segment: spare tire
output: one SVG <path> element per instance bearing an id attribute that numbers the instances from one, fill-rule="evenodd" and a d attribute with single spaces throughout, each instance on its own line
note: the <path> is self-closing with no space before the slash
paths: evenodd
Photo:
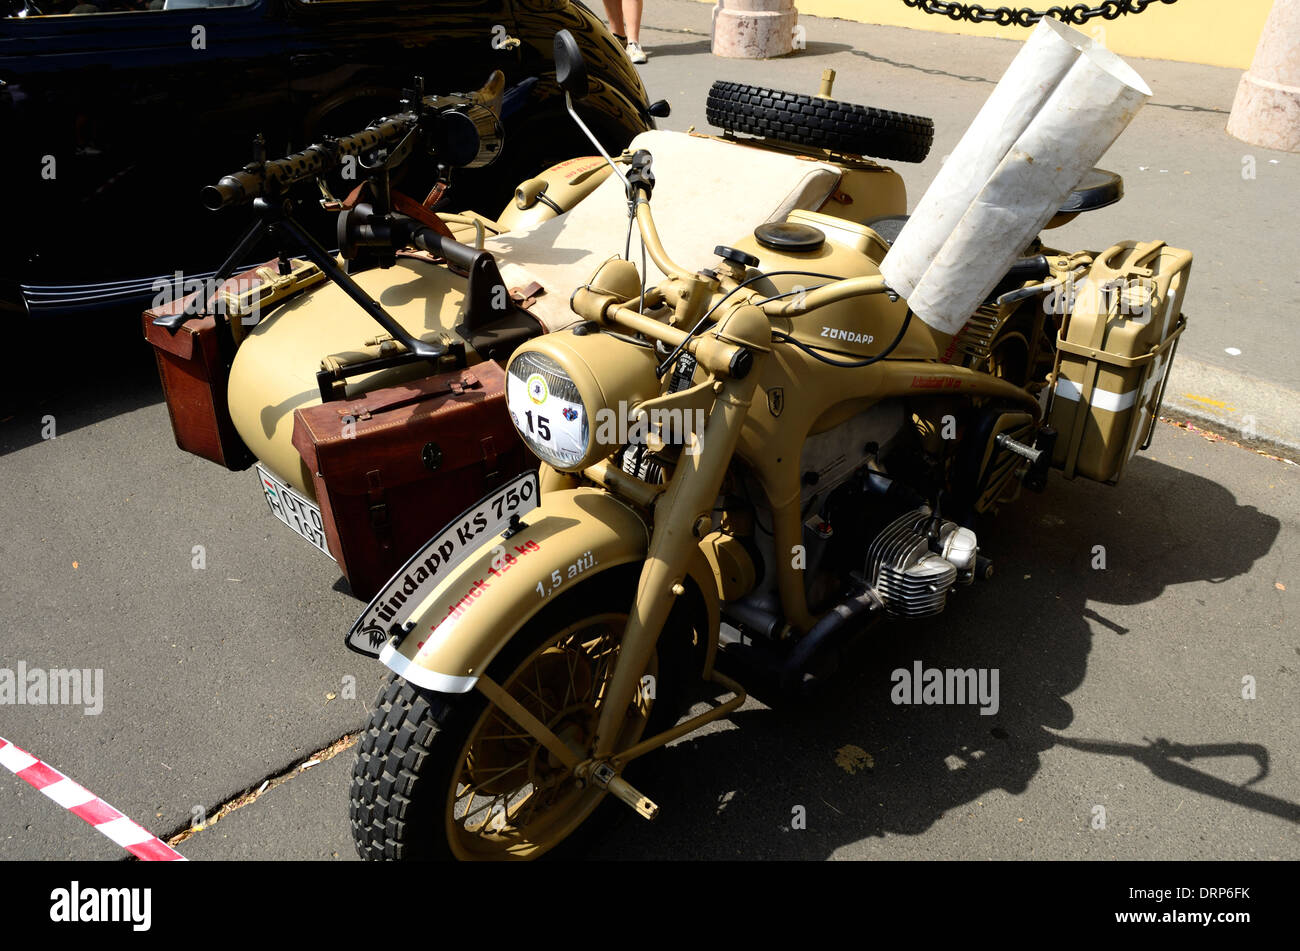
<path id="1" fill-rule="evenodd" d="M 732 131 L 845 153 L 909 162 L 922 162 L 927 155 L 933 140 L 934 124 L 931 118 L 739 83 L 718 80 L 714 82 L 708 94 L 706 114 L 710 124 Z"/>

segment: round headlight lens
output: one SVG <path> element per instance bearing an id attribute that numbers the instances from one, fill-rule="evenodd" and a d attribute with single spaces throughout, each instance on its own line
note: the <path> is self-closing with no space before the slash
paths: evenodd
<path id="1" fill-rule="evenodd" d="M 559 363 L 542 353 L 525 350 L 512 359 L 508 367 L 506 397 L 513 424 L 529 447 L 544 461 L 560 470 L 575 469 L 586 454 L 590 433 L 588 415 L 577 386 Z"/>

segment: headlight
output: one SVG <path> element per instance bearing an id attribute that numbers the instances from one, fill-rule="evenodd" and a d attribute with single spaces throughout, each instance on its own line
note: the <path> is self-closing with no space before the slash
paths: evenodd
<path id="1" fill-rule="evenodd" d="M 507 370 L 506 399 L 513 424 L 530 449 L 544 461 L 559 471 L 579 471 L 619 450 L 628 433 L 627 420 L 632 407 L 661 393 L 654 352 L 599 332 L 580 334 L 562 331 L 541 336 L 520 346 L 509 362 Z"/>
<path id="2" fill-rule="evenodd" d="M 589 416 L 578 387 L 558 362 L 543 353 L 525 351 L 509 363 L 506 398 L 513 423 L 526 443 L 541 459 L 560 470 L 578 468 L 586 453 L 590 436 Z"/>

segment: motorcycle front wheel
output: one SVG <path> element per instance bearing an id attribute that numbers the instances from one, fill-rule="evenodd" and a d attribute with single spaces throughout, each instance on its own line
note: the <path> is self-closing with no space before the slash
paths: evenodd
<path id="1" fill-rule="evenodd" d="M 360 740 L 351 789 L 351 823 L 358 854 L 369 860 L 511 860 L 538 858 L 569 838 L 607 797 L 603 788 L 579 783 L 568 768 L 478 690 L 459 695 L 439 694 L 416 687 L 395 674 L 380 693 L 369 726 Z M 593 737 L 627 617 L 628 590 L 621 597 L 568 597 L 546 609 L 518 633 L 490 666 L 487 674 L 566 742 L 585 749 Z M 675 720 L 676 705 L 665 696 L 657 650 L 647 667 L 656 689 L 640 692 L 626 712 L 616 748 L 627 748 L 649 731 L 666 730 Z M 628 808 L 613 801 L 606 808 Z"/>

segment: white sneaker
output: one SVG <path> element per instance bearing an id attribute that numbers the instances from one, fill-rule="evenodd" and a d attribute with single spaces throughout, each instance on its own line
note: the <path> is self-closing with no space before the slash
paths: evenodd
<path id="1" fill-rule="evenodd" d="M 643 64 L 647 62 L 647 55 L 638 43 L 629 41 L 626 48 L 626 51 L 631 61 L 635 64 Z"/>

